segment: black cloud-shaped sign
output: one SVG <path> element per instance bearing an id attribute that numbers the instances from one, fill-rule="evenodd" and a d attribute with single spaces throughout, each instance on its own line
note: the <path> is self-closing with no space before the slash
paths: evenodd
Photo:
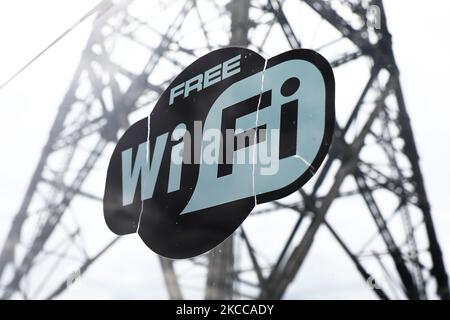
<path id="1" fill-rule="evenodd" d="M 334 127 L 334 79 L 331 67 L 323 57 L 314 51 L 301 49 L 291 50 L 267 60 L 251 50 L 235 46 L 214 51 L 198 59 L 177 76 L 161 96 L 149 117 L 139 120 L 124 133 L 114 150 L 108 168 L 104 198 L 104 214 L 107 225 L 115 234 L 122 235 L 137 232 L 148 247 L 160 255 L 171 258 L 188 258 L 208 251 L 223 241 L 237 229 L 257 204 L 287 196 L 304 185 L 319 167 L 328 152 Z"/>

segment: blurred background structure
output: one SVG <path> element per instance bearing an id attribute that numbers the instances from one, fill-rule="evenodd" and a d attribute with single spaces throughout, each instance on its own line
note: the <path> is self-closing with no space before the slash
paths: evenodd
<path id="1" fill-rule="evenodd" d="M 93 15 L 92 30 L 70 84 L 59 107 L 48 138 L 21 204 L 2 243 L 0 255 L 0 298 L 40 299 L 63 297 L 77 279 L 97 268 L 100 260 L 122 240 L 109 234 L 109 239 L 93 244 L 97 229 L 107 229 L 106 225 L 92 225 L 83 206 L 77 213 L 74 203 L 88 201 L 97 203 L 91 215 L 102 216 L 102 191 L 107 162 L 117 139 L 132 122 L 147 115 L 160 95 L 175 76 L 198 57 L 216 48 L 231 45 L 247 46 L 268 58 L 290 48 L 302 48 L 306 40 L 309 48 L 319 51 L 332 65 L 336 78 L 336 129 L 332 147 L 326 160 L 314 178 L 295 194 L 279 201 L 258 206 L 235 234 L 211 252 L 192 259 L 180 261 L 158 258 L 166 292 L 169 298 L 279 299 L 284 297 L 302 267 L 320 228 L 327 229 L 350 263 L 347 272 L 356 274 L 374 297 L 382 299 L 450 299 L 449 282 L 435 230 L 413 133 L 406 107 L 382 0 L 357 1 L 323 0 L 236 0 L 229 1 L 195 0 L 160 1 L 103 1 L 88 14 Z M 340 215 L 328 218 L 334 211 Z M 332 260 L 325 268 L 333 268 Z M 68 275 L 67 268 L 75 271 Z"/>

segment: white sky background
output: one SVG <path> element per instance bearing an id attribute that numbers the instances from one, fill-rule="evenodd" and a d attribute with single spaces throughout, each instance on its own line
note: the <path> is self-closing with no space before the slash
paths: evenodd
<path id="1" fill-rule="evenodd" d="M 385 5 L 390 30 L 393 35 L 394 52 L 400 69 L 403 88 L 421 159 L 421 164 L 437 230 L 447 266 L 450 267 L 450 185 L 448 181 L 450 177 L 450 144 L 447 140 L 450 136 L 448 91 L 450 68 L 450 45 L 448 34 L 450 30 L 450 2 L 443 0 L 424 1 L 386 0 Z M 84 23 L 45 54 L 29 68 L 0 92 L 0 146 L 2 150 L 0 172 L 0 244 L 9 228 L 12 217 L 17 211 L 47 136 L 57 108 L 70 81 L 90 27 L 89 23 Z M 98 1 L 86 0 L 69 1 L 47 0 L 22 0 L 10 1 L 0 0 L 0 82 L 3 83 L 6 79 L 95 5 Z M 162 280 L 155 257 L 134 234 L 121 241 L 115 251 L 122 254 L 109 254 L 81 279 L 81 285 L 66 296 L 72 298 L 147 298 L 164 297 Z M 324 266 L 331 263 L 318 244 L 311 253 L 301 272 L 302 287 L 288 298 L 368 298 L 353 281 L 346 281 L 339 272 L 346 269 L 337 266 L 335 272 Z M 120 278 L 120 272 L 137 274 L 132 280 Z M 323 229 L 315 242 L 320 244 Z M 100 212 L 100 219 L 96 219 L 100 224 L 103 218 Z M 325 250 L 340 249 L 334 246 Z"/>

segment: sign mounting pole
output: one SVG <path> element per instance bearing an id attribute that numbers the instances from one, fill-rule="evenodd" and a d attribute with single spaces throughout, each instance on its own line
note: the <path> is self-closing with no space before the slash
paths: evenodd
<path id="1" fill-rule="evenodd" d="M 232 299 L 233 295 L 233 274 L 234 266 L 233 235 L 211 251 L 210 251 L 205 295 L 205 299 Z M 250 25 L 249 14 L 250 0 L 232 0 L 227 7 L 231 15 L 231 30 L 230 45 L 247 47 L 248 43 L 248 32 Z"/>

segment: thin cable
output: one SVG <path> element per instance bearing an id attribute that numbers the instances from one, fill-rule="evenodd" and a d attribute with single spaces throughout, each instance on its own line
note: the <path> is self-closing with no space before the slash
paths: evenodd
<path id="1" fill-rule="evenodd" d="M 103 6 L 108 6 L 104 10 L 100 15 L 102 15 L 114 5 L 110 0 L 103 0 L 84 15 L 75 23 L 54 40 L 27 63 L 10 77 L 0 86 L 0 90 L 1 90 L 19 75 L 27 68 L 33 63 L 41 56 L 58 42 L 69 33 L 85 20 L 100 9 Z"/>

